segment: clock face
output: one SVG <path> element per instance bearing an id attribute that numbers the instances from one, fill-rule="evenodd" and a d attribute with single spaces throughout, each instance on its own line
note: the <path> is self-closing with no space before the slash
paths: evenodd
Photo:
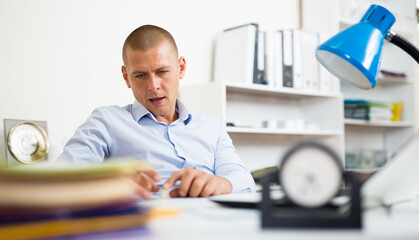
<path id="1" fill-rule="evenodd" d="M 48 142 L 47 137 L 45 131 L 41 127 L 34 123 L 30 122 L 21 122 L 23 123 L 16 124 L 11 130 L 8 135 L 8 146 L 9 150 L 14 158 L 19 161 L 23 163 L 30 163 L 42 160 L 44 160 L 48 151 Z"/>
<path id="2" fill-rule="evenodd" d="M 303 147 L 296 149 L 284 158 L 281 164 L 279 172 L 280 183 L 289 199 L 298 205 L 305 207 L 312 208 L 321 206 L 329 202 L 337 193 L 342 182 L 343 172 L 340 162 L 336 155 L 328 148 L 322 145 L 314 145 L 308 144 Z"/>

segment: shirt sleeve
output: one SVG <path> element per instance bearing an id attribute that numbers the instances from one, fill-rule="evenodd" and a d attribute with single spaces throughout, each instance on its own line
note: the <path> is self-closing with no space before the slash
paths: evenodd
<path id="1" fill-rule="evenodd" d="M 248 169 L 244 166 L 236 152 L 231 139 L 228 134 L 224 128 L 220 127 L 218 141 L 216 146 L 215 161 L 215 175 L 225 177 L 232 185 L 232 193 L 247 192 L 255 192 L 255 182 Z"/>
<path id="2" fill-rule="evenodd" d="M 109 157 L 109 147 L 112 141 L 109 124 L 107 123 L 104 112 L 99 108 L 94 110 L 90 117 L 78 128 L 73 136 L 64 147 L 63 153 L 58 157 L 56 161 L 60 162 L 91 163 L 102 162 L 104 158 Z"/>

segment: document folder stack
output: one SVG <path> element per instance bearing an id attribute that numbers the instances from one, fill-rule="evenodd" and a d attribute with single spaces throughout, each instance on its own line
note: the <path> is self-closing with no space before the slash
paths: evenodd
<path id="1" fill-rule="evenodd" d="M 137 172 L 152 169 L 147 164 L 137 161 L 124 161 L 111 161 L 98 165 L 89 165 L 81 166 L 43 163 L 0 169 L 0 239 L 27 239 L 87 234 L 133 228 L 143 227 L 149 218 L 148 210 L 138 204 L 138 198 L 134 196 L 138 186 L 131 180 Z"/>
<path id="2" fill-rule="evenodd" d="M 336 83 L 337 79 L 333 78 L 331 73 L 321 67 L 315 57 L 315 51 L 320 41 L 324 36 L 317 33 L 308 31 L 303 29 L 293 29 L 271 30 L 261 31 L 257 23 L 251 23 L 227 29 L 221 32 L 217 36 L 215 46 L 214 75 L 214 80 L 223 82 L 245 84 L 243 85 L 262 84 L 276 89 L 285 88 L 291 88 L 299 90 L 305 90 L 323 92 L 336 92 L 340 90 Z"/>
<path id="3" fill-rule="evenodd" d="M 390 102 L 374 101 L 359 99 L 345 99 L 344 104 L 344 108 L 345 118 L 350 119 L 357 119 L 371 121 L 383 121 L 387 122 L 394 121 L 400 121 L 403 107 L 403 103 L 397 102 L 392 103 Z"/>

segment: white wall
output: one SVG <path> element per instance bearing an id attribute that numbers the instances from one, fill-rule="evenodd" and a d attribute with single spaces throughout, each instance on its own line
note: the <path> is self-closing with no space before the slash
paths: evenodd
<path id="1" fill-rule="evenodd" d="M 50 159 L 54 159 L 62 150 L 62 147 L 73 134 L 76 128 L 85 120 L 95 107 L 106 105 L 125 105 L 133 102 L 132 94 L 126 87 L 120 72 L 122 63 L 121 52 L 123 41 L 132 30 L 144 24 L 152 24 L 161 26 L 171 32 L 177 41 L 181 56 L 186 56 L 187 72 L 182 84 L 193 84 L 210 81 L 212 76 L 213 47 L 216 34 L 225 28 L 252 22 L 260 23 L 261 30 L 299 27 L 299 0 L 218 0 L 204 1 L 182 0 L 119 0 L 109 1 L 99 0 L 0 0 L 0 120 L 11 119 L 46 120 L 51 143 Z M 0 157 L 5 156 L 5 140 L 0 137 Z M 0 122 L 0 133 L 3 133 L 3 124 Z"/>

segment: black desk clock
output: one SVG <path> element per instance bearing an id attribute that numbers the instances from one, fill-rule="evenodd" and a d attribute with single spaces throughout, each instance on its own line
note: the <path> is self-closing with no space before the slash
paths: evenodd
<path id="1" fill-rule="evenodd" d="M 325 145 L 315 142 L 305 142 L 296 145 L 287 152 L 282 159 L 278 170 L 265 176 L 261 181 L 263 189 L 260 207 L 262 214 L 262 227 L 268 228 L 361 228 L 361 218 L 360 195 L 359 193 L 360 183 L 354 175 L 344 174 L 341 160 L 335 152 Z M 282 205 L 275 204 L 270 195 L 270 184 L 275 181 L 279 182 L 290 204 Z M 345 194 L 339 194 L 340 199 L 345 199 L 341 204 L 337 201 L 333 201 L 341 191 Z M 349 188 L 345 189 L 341 189 L 344 185 L 344 180 Z"/>

